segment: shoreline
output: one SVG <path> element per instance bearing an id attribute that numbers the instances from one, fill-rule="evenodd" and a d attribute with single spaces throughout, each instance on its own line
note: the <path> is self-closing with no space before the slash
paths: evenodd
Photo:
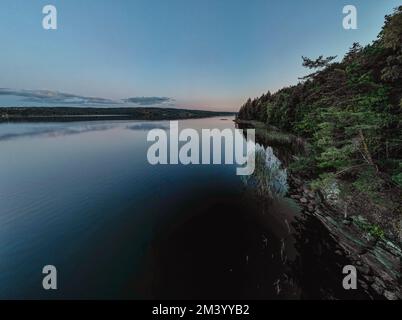
<path id="1" fill-rule="evenodd" d="M 56 122 L 85 121 L 108 120 L 153 120 L 157 121 L 168 120 L 195 119 L 215 117 L 235 116 L 235 112 L 224 112 L 168 108 L 134 107 L 136 108 L 114 108 L 68 107 L 0 107 L 0 123 L 9 122 Z"/>
<path id="2" fill-rule="evenodd" d="M 370 235 L 367 231 L 362 229 L 361 225 L 367 222 L 363 212 L 359 214 L 349 214 L 345 216 L 344 208 L 335 201 L 320 188 L 314 190 L 309 186 L 313 177 L 303 176 L 294 172 L 288 172 L 289 196 L 301 206 L 303 215 L 316 218 L 325 228 L 332 239 L 337 243 L 336 254 L 349 260 L 357 270 L 358 287 L 363 290 L 370 298 L 379 297 L 390 300 L 397 300 L 402 299 L 402 294 L 400 282 L 400 262 L 402 258 L 402 250 L 399 244 L 394 243 L 392 239 Z M 270 128 L 263 123 L 254 121 L 246 121 L 236 118 L 235 123 L 240 126 L 255 127 L 257 141 L 259 136 L 264 144 L 273 144 L 280 147 L 297 147 L 291 152 L 292 156 L 279 154 L 281 160 L 286 168 L 292 162 L 291 157 L 303 150 L 308 152 L 308 144 L 300 149 L 300 141 L 296 142 L 299 138 L 290 134 L 285 140 L 286 133 L 281 132 L 274 128 Z M 259 130 L 262 134 L 258 135 Z"/>
<path id="3" fill-rule="evenodd" d="M 387 239 L 372 238 L 366 239 L 358 226 L 359 217 L 349 217 L 345 219 L 340 211 L 327 202 L 320 190 L 316 191 L 311 190 L 301 179 L 295 175 L 289 175 L 290 187 L 289 193 L 291 198 L 298 202 L 301 206 L 304 214 L 317 218 L 328 231 L 329 235 L 334 239 L 339 246 L 335 252 L 336 254 L 341 255 L 349 259 L 357 269 L 357 273 L 358 286 L 363 289 L 371 298 L 377 295 L 389 300 L 398 300 L 402 299 L 402 294 L 399 282 L 400 272 L 400 260 L 402 257 L 402 251 L 400 247 Z"/>

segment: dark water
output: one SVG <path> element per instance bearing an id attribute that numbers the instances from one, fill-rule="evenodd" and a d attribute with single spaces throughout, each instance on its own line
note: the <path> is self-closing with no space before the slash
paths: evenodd
<path id="1" fill-rule="evenodd" d="M 122 298 L 145 299 L 153 298 L 258 299 L 283 299 L 322 298 L 345 295 L 341 289 L 342 261 L 334 260 L 331 240 L 327 238 L 320 225 L 301 214 L 296 204 L 285 198 L 267 203 L 258 202 L 236 174 L 236 167 L 231 165 L 185 166 L 181 165 L 151 166 L 146 159 L 148 144 L 146 140 L 147 131 L 152 127 L 165 128 L 169 124 L 162 122 L 106 122 L 93 122 L 16 124 L 0 124 L 0 298 Z M 233 128 L 232 120 L 212 119 L 179 121 L 182 128 Z M 49 264 L 56 266 L 58 273 L 58 291 L 46 291 L 42 289 L 42 267 Z"/>

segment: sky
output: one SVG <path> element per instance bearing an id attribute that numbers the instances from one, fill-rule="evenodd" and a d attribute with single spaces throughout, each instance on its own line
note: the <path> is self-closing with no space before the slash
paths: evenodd
<path id="1" fill-rule="evenodd" d="M 301 66 L 301 56 L 316 57 L 320 55 L 344 55 L 353 42 L 367 44 L 376 38 L 384 21 L 384 16 L 401 4 L 402 0 L 299 0 L 36 0 L 0 0 L 0 106 L 34 105 L 100 105 L 161 106 L 212 110 L 237 111 L 246 98 L 259 96 L 269 90 L 273 92 L 285 86 L 297 83 L 299 78 L 309 72 Z M 58 30 L 45 30 L 42 26 L 42 7 L 52 3 L 57 9 Z M 343 30 L 343 7 L 350 4 L 357 7 L 358 30 Z"/>

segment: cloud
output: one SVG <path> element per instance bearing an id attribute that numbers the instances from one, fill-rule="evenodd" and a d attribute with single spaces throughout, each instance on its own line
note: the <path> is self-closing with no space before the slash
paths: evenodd
<path id="1" fill-rule="evenodd" d="M 22 102 L 30 102 L 40 104 L 65 105 L 65 106 L 72 105 L 80 106 L 91 105 L 101 105 L 105 106 L 112 105 L 119 105 L 123 106 L 128 104 L 132 104 L 140 106 L 158 106 L 162 105 L 169 106 L 173 106 L 174 99 L 166 97 L 133 97 L 120 100 L 115 100 L 98 97 L 90 97 L 48 90 L 17 90 L 5 88 L 0 88 L 0 96 L 13 96 L 22 98 Z"/>
<path id="2" fill-rule="evenodd" d="M 141 105 L 152 105 L 170 103 L 174 101 L 174 100 L 170 98 L 166 97 L 131 97 L 133 98 L 128 98 L 123 100 L 124 102 L 136 104 Z"/>
<path id="3" fill-rule="evenodd" d="M 44 90 L 16 90 L 4 88 L 0 88 L 0 95 L 7 96 L 5 95 L 22 97 L 24 101 L 39 103 L 52 104 L 77 105 L 104 105 L 117 104 L 122 103 L 114 100 L 95 97 L 89 97 L 60 92 L 56 91 Z"/>

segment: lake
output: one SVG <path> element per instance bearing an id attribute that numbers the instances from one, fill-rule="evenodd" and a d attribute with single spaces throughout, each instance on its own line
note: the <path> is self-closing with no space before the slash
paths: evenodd
<path id="1" fill-rule="evenodd" d="M 322 241 L 332 243 L 316 220 L 302 216 L 296 203 L 285 197 L 262 203 L 257 200 L 252 191 L 236 173 L 236 165 L 177 165 L 151 166 L 147 160 L 147 131 L 153 128 L 168 128 L 169 122 L 123 121 L 85 121 L 62 123 L 0 123 L 0 299 L 46 298 L 51 299 L 69 298 L 130 299 L 176 298 L 181 299 L 282 299 L 323 298 L 326 292 L 342 295 L 341 284 L 342 275 L 327 245 L 318 255 L 315 251 Z M 210 118 L 179 121 L 180 128 L 234 128 L 233 119 Z M 55 265 L 58 273 L 58 290 L 45 291 L 42 287 L 42 268 L 46 265 Z M 331 262 L 339 274 L 334 275 Z"/>

